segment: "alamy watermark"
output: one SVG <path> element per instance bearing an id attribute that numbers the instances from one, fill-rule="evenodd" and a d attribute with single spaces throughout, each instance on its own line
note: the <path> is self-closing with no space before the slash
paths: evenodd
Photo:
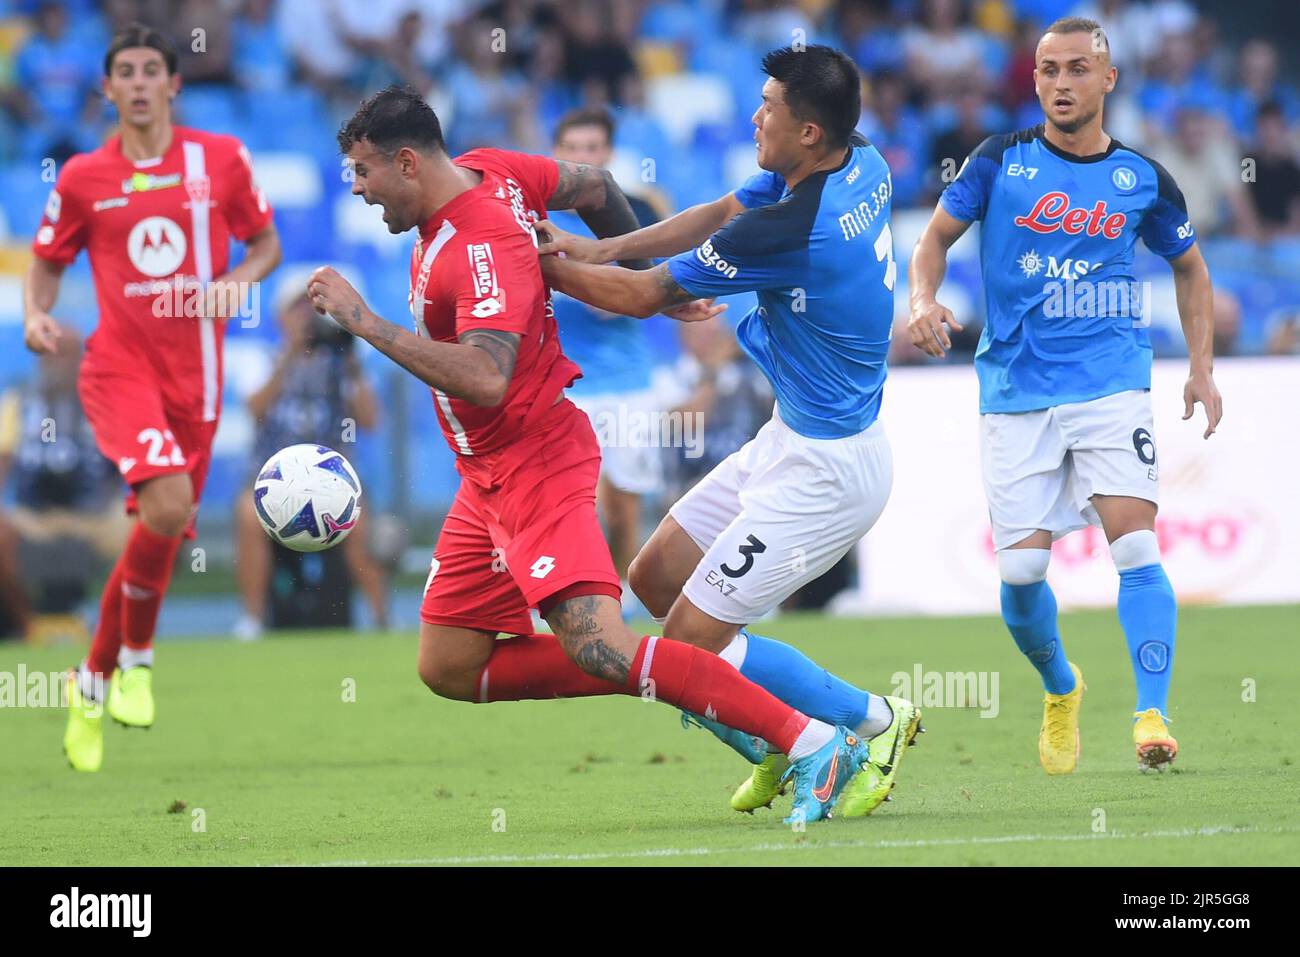
<path id="1" fill-rule="evenodd" d="M 588 413 L 599 444 L 603 448 L 682 448 L 686 458 L 693 459 L 703 456 L 703 414 L 686 411 L 655 411 L 639 408 L 620 402 L 615 406 Z"/>
<path id="2" fill-rule="evenodd" d="M 252 328 L 259 325 L 261 318 L 260 282 L 215 280 L 204 284 L 196 278 L 177 275 L 170 279 L 139 283 L 141 294 L 153 295 L 152 314 L 158 318 L 199 318 L 208 317 L 239 321 L 241 328 Z"/>
<path id="3" fill-rule="evenodd" d="M 921 663 L 916 663 L 911 672 L 899 671 L 891 675 L 892 694 L 907 699 L 924 708 L 978 708 L 981 718 L 995 718 L 1000 712 L 1000 672 L 953 672 L 925 671 Z"/>
<path id="4" fill-rule="evenodd" d="M 69 692 L 70 674 L 66 671 L 28 671 L 25 664 L 20 663 L 15 671 L 0 671 L 0 708 L 50 708 L 65 709 L 70 705 Z M 93 679 L 95 692 L 92 700 L 88 700 L 92 718 L 100 712 L 104 699 L 104 682 L 102 676 L 97 676 Z"/>

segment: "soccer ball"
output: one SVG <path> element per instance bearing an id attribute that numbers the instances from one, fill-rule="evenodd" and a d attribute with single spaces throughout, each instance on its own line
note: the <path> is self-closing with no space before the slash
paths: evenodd
<path id="1" fill-rule="evenodd" d="M 361 486 L 355 471 L 341 454 L 327 447 L 313 444 L 300 444 L 285 448 L 273 455 L 260 470 L 253 487 L 254 506 L 261 525 L 272 540 L 290 549 L 301 552 L 315 552 L 330 548 L 345 539 L 360 517 Z"/>

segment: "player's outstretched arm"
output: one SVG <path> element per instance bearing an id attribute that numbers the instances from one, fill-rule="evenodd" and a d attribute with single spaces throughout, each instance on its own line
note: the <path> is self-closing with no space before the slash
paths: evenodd
<path id="1" fill-rule="evenodd" d="M 908 331 L 912 344 L 933 357 L 943 357 L 952 344 L 945 326 L 955 331 L 963 329 L 950 310 L 937 302 L 936 295 L 946 272 L 948 250 L 967 229 L 970 224 L 952 216 L 941 207 L 937 207 L 914 249 L 908 268 L 910 315 Z"/>
<path id="2" fill-rule="evenodd" d="M 559 176 L 556 188 L 546 205 L 549 210 L 571 209 L 579 215 L 598 240 L 638 230 L 639 223 L 624 193 L 608 170 L 586 164 L 557 161 Z M 653 264 L 647 257 L 617 256 L 622 265 L 631 269 L 647 269 Z"/>
<path id="3" fill-rule="evenodd" d="M 715 201 L 693 206 L 667 219 L 646 227 L 596 240 L 575 236 L 560 229 L 547 220 L 536 225 L 543 252 L 563 252 L 568 258 L 587 263 L 604 263 L 634 259 L 666 258 L 696 247 L 745 209 L 733 192 Z"/>
<path id="4" fill-rule="evenodd" d="M 24 341 L 28 349 L 38 354 L 53 353 L 56 349 L 61 333 L 58 323 L 50 314 L 58 298 L 64 266 L 34 255 L 25 278 L 23 290 L 24 308 Z"/>
<path id="5" fill-rule="evenodd" d="M 441 342 L 420 337 L 372 312 L 351 284 L 331 267 L 322 267 L 314 272 L 308 284 L 309 298 L 318 311 L 330 315 L 342 328 L 363 339 L 432 388 L 439 389 L 447 395 L 484 407 L 494 407 L 502 401 L 508 389 L 513 372 L 519 336 L 514 333 L 485 329 L 473 329 L 462 334 L 457 343 Z"/>
<path id="6" fill-rule="evenodd" d="M 1206 440 L 1215 432 L 1223 414 L 1222 398 L 1213 379 L 1213 298 L 1212 285 L 1207 266 L 1197 244 L 1193 243 L 1182 255 L 1170 261 L 1174 274 L 1177 308 L 1188 347 L 1190 368 L 1184 391 L 1185 411 L 1183 420 L 1191 419 L 1196 402 L 1202 404 L 1207 416 Z"/>
<path id="7" fill-rule="evenodd" d="M 658 312 L 670 310 L 673 317 L 683 321 L 703 321 L 719 314 L 726 309 L 685 290 L 673 279 L 666 262 L 646 271 L 634 271 L 615 266 L 587 264 L 554 256 L 544 256 L 542 260 L 543 274 L 548 284 L 555 289 L 598 308 L 643 319 Z M 678 308 L 698 300 L 702 306 L 685 310 Z"/>

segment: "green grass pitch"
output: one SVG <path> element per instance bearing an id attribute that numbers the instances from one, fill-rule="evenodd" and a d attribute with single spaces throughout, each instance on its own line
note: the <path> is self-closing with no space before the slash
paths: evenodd
<path id="1" fill-rule="evenodd" d="M 1183 609 L 1172 697 L 1173 728 L 1183 750 L 1172 773 L 1139 775 L 1129 735 L 1133 692 L 1127 652 L 1112 613 L 1078 613 L 1062 617 L 1064 641 L 1086 676 L 1081 767 L 1073 776 L 1048 779 L 1036 763 L 1041 687 L 996 618 L 846 620 L 792 615 L 757 630 L 792 642 L 847 678 L 887 693 L 895 671 L 997 672 L 1000 713 L 983 719 L 976 708 L 927 707 L 925 734 L 904 763 L 894 801 L 867 819 L 820 822 L 797 834 L 779 822 L 789 801 L 751 816 L 734 813 L 726 802 L 748 767 L 703 730 L 682 731 L 675 710 L 630 698 L 473 705 L 437 700 L 417 680 L 414 636 L 286 635 L 247 646 L 224 641 L 162 643 L 156 677 L 159 720 L 149 732 L 106 725 L 106 765 L 94 776 L 71 772 L 60 753 L 64 713 L 54 708 L 0 709 L 0 864 L 211 865 L 364 863 L 831 864 L 1280 864 L 1300 861 L 1297 710 L 1300 658 L 1295 652 L 1300 608 Z M 0 672 L 59 670 L 77 656 L 70 649 L 0 647 Z"/>

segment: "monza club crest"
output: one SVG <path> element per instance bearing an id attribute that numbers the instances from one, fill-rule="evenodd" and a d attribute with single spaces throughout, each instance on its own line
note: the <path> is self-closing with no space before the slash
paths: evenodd
<path id="1" fill-rule="evenodd" d="M 210 178 L 205 175 L 189 178 L 184 181 L 184 187 L 192 203 L 198 205 L 207 205 L 210 200 Z"/>

